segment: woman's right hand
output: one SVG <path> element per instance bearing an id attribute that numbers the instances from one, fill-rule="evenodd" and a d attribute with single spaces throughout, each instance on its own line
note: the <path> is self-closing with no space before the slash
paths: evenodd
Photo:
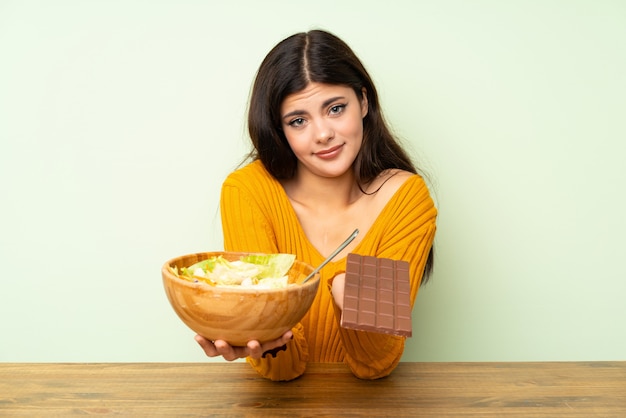
<path id="1" fill-rule="evenodd" d="M 221 340 L 211 341 L 199 335 L 195 335 L 195 339 L 208 357 L 216 357 L 221 356 L 228 361 L 233 361 L 241 358 L 250 357 L 256 359 L 261 359 L 266 352 L 283 346 L 293 338 L 293 334 L 290 329 L 280 337 L 273 341 L 262 343 L 256 340 L 249 341 L 246 346 L 232 346 L 225 341 Z"/>

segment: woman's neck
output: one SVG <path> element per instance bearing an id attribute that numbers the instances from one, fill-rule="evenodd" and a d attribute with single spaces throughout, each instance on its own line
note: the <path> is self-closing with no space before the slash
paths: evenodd
<path id="1" fill-rule="evenodd" d="M 350 205 L 361 197 L 362 193 L 355 181 L 355 177 L 353 172 L 349 171 L 338 177 L 327 178 L 318 176 L 308 171 L 303 171 L 298 172 L 294 178 L 283 183 L 283 187 L 291 200 L 305 206 L 330 207 L 345 207 Z"/>

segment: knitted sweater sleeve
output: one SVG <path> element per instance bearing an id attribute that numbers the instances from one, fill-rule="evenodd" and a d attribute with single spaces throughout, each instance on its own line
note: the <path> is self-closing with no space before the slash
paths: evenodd
<path id="1" fill-rule="evenodd" d="M 410 299 L 413 307 L 421 282 L 426 261 L 435 237 L 437 211 L 426 186 L 422 179 L 417 176 L 401 187 L 368 233 L 374 235 L 374 239 L 364 240 L 358 250 L 359 254 L 407 261 L 410 265 L 411 288 Z M 365 379 L 373 379 L 386 376 L 398 365 L 404 349 L 405 338 L 386 334 L 351 330 L 340 327 L 340 335 L 346 354 L 345 361 L 356 376 Z M 341 313 L 335 305 L 335 315 L 338 321 Z"/>
<path id="2" fill-rule="evenodd" d="M 278 199 L 277 193 L 272 190 L 272 183 L 264 181 L 252 170 L 245 170 L 245 177 L 241 172 L 227 178 L 222 187 L 220 206 L 224 239 L 224 247 L 226 251 L 273 253 L 280 252 L 275 229 L 272 219 L 281 219 L 281 215 L 273 212 L 281 209 L 279 205 L 271 199 Z M 294 337 L 288 344 L 286 351 L 279 351 L 274 358 L 271 354 L 261 359 L 246 358 L 247 362 L 261 375 L 272 380 L 291 380 L 298 377 L 304 373 L 309 355 L 308 348 L 302 327 L 299 323 L 292 330 Z"/>

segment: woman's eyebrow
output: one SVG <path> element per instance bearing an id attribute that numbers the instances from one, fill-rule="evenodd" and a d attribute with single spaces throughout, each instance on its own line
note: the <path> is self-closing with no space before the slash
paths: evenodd
<path id="1" fill-rule="evenodd" d="M 323 102 L 322 107 L 323 108 L 327 107 L 328 106 L 334 102 L 341 99 L 345 101 L 345 97 L 341 96 L 337 96 L 328 99 Z"/>
<path id="2" fill-rule="evenodd" d="M 328 106 L 334 102 L 338 100 L 345 100 L 345 96 L 336 96 L 328 99 L 323 102 L 321 108 L 324 108 Z M 299 115 L 302 115 L 308 113 L 304 110 L 300 110 L 296 109 L 283 115 L 282 118 L 283 119 Z"/>
<path id="3" fill-rule="evenodd" d="M 289 112 L 282 116 L 282 119 L 287 119 L 294 116 L 302 115 L 307 113 L 306 111 L 302 110 L 296 110 Z"/>

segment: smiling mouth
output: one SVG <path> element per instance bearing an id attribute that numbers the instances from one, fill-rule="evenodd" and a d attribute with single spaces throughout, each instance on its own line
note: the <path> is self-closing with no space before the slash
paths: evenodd
<path id="1" fill-rule="evenodd" d="M 342 148 L 344 144 L 341 144 L 328 149 L 322 150 L 315 153 L 315 155 L 319 156 L 320 157 L 329 157 L 334 155 Z"/>

